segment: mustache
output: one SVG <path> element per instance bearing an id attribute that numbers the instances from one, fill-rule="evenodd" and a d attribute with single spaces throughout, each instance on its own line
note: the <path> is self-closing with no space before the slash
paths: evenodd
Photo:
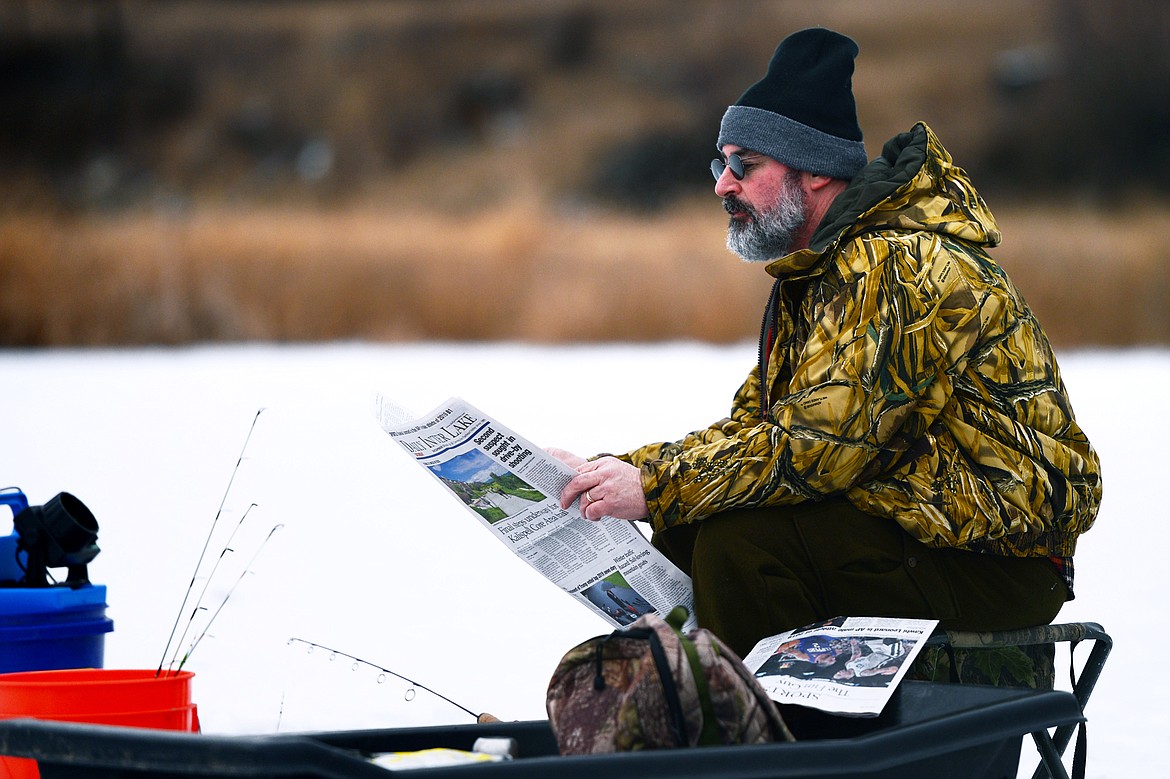
<path id="1" fill-rule="evenodd" d="M 729 195 L 723 199 L 723 207 L 728 214 L 742 213 L 746 213 L 753 217 L 757 216 L 751 206 L 745 202 L 733 196 Z"/>

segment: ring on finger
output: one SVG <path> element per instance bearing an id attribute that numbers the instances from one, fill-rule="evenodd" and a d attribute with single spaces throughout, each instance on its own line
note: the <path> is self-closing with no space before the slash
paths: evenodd
<path id="1" fill-rule="evenodd" d="M 585 496 L 590 503 L 595 502 L 596 502 L 594 498 L 592 498 L 590 490 L 586 490 L 585 495 Z"/>

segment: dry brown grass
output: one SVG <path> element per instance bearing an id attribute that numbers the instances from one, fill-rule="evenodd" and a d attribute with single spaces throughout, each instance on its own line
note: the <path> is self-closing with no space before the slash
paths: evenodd
<path id="1" fill-rule="evenodd" d="M 57 218 L 42 215 L 0 216 L 0 339 L 4 344 L 41 346 L 168 343 L 199 340 L 440 339 L 513 339 L 537 341 L 702 339 L 723 342 L 755 337 L 769 283 L 760 269 L 739 262 L 722 248 L 724 221 L 714 199 L 688 203 L 657 218 L 556 212 L 531 201 L 464 216 L 366 207 L 342 210 L 274 209 L 241 212 L 201 209 L 182 217 L 135 214 Z M 1170 239 L 1170 208 L 1146 206 L 1108 215 L 1088 206 L 999 209 L 1006 242 L 995 254 L 1023 291 L 1058 346 L 1170 343 L 1170 278 L 1161 254 Z"/>
<path id="2" fill-rule="evenodd" d="M 461 218 L 422 212 L 388 214 L 366 209 L 322 213 L 305 210 L 248 211 L 242 214 L 203 211 L 182 219 L 153 216 L 82 217 L 56 220 L 40 215 L 0 218 L 0 330 L 4 343 L 41 345 L 181 342 L 200 339 L 311 340 L 345 338 L 402 339 L 658 339 L 680 337 L 735 339 L 752 329 L 753 316 L 733 302 L 752 297 L 754 278 L 718 252 L 718 218 L 702 220 L 689 210 L 653 221 L 611 218 L 603 222 L 552 216 L 535 207 L 518 207 Z M 692 302 L 715 285 L 731 305 L 701 312 Z"/>

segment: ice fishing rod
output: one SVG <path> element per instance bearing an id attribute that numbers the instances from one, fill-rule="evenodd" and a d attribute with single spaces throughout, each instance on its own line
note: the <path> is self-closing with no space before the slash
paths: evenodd
<path id="1" fill-rule="evenodd" d="M 405 699 L 410 702 L 414 697 L 414 688 L 419 688 L 445 701 L 473 717 L 478 723 L 495 722 L 500 721 L 496 717 L 486 712 L 477 714 L 473 711 L 428 687 L 389 669 L 347 653 L 310 641 L 295 637 L 288 639 L 288 644 L 300 643 L 308 646 L 311 653 L 315 649 L 321 649 L 331 653 L 330 660 L 334 656 L 340 656 L 354 661 L 354 671 L 359 664 L 367 666 L 381 672 L 377 683 L 382 683 L 385 679 L 385 675 L 388 674 L 407 683 L 411 686 L 405 693 Z"/>
<path id="2" fill-rule="evenodd" d="M 161 674 L 172 645 L 175 641 L 175 636 L 180 621 L 185 612 L 197 578 L 222 513 L 236 476 L 245 457 L 246 451 L 260 415 L 265 409 L 260 407 L 254 416 L 236 463 L 232 471 L 220 503 L 212 522 L 199 557 L 170 633 L 156 672 L 156 678 Z M 196 606 L 192 613 L 192 618 L 199 609 L 201 604 L 197 601 Z M 182 637 L 176 645 L 175 653 L 178 653 L 178 645 L 182 643 Z M 244 516 L 249 512 L 245 511 Z"/>
<path id="3" fill-rule="evenodd" d="M 196 600 L 186 624 L 175 645 L 175 651 L 167 665 L 168 670 L 174 665 L 180 648 L 186 640 L 188 632 L 193 626 L 197 613 L 205 609 L 203 602 L 209 587 L 216 574 L 220 564 L 229 553 L 234 553 L 235 549 L 232 545 L 235 535 L 243 524 L 251 510 L 259 504 L 252 503 L 243 513 L 237 523 L 219 555 L 209 574 L 204 579 L 203 589 Z"/>
<path id="4" fill-rule="evenodd" d="M 247 565 L 241 572 L 205 625 L 202 630 L 192 641 L 191 645 L 180 660 L 176 671 L 181 671 L 187 660 L 201 641 L 207 636 L 211 626 L 245 577 L 252 572 L 252 566 L 263 549 L 274 534 L 285 525 L 277 524 L 272 527 L 266 537 L 260 544 Z"/>

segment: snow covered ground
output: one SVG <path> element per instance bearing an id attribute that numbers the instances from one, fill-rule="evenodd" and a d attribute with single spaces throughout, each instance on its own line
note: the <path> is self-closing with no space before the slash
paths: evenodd
<path id="1" fill-rule="evenodd" d="M 236 733 L 469 722 L 470 716 L 449 703 L 347 656 L 394 671 L 476 712 L 489 711 L 504 719 L 542 718 L 546 681 L 565 650 L 609 628 L 515 558 L 381 432 L 369 409 L 377 391 L 421 413 L 458 394 L 536 441 L 586 454 L 672 438 L 719 418 L 754 357 L 754 346 L 675 344 L 539 347 L 510 344 L 246 346 L 86 351 L 0 351 L 0 485 L 18 485 L 36 505 L 68 490 L 87 504 L 99 519 L 101 553 L 90 567 L 91 579 L 106 586 L 115 630 L 106 638 L 106 667 L 156 668 L 177 622 L 167 662 L 195 646 L 185 667 L 195 672 L 194 693 L 205 732 Z M 1170 728 L 1166 681 L 1142 656 L 1170 643 L 1163 599 L 1170 587 L 1165 557 L 1170 531 L 1160 487 L 1164 484 L 1170 351 L 1164 350 L 1062 353 L 1060 361 L 1080 420 L 1103 457 L 1106 496 L 1097 526 L 1083 539 L 1077 556 L 1078 594 L 1059 619 L 1098 621 L 1113 635 L 1117 645 L 1089 707 L 1090 777 L 1166 776 L 1170 759 L 1159 741 Z M 206 544 L 202 572 L 215 575 L 191 580 Z M 308 648 L 306 640 L 345 654 Z"/>

